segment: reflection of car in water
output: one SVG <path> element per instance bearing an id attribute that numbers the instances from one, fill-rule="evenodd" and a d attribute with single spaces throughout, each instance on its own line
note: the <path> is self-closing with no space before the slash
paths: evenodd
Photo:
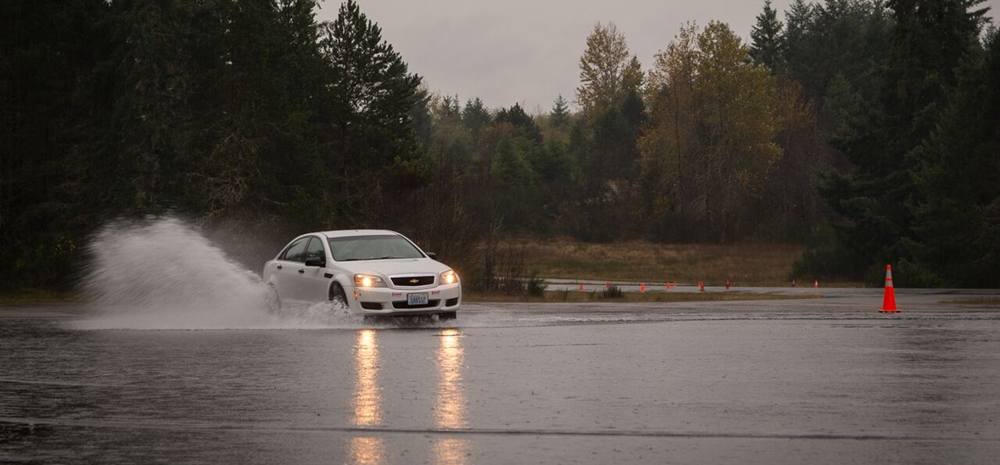
<path id="1" fill-rule="evenodd" d="M 305 234 L 294 239 L 272 260 L 265 263 L 262 276 L 264 281 L 274 290 L 278 303 L 295 301 L 302 302 L 335 301 L 353 312 L 368 315 L 424 315 L 437 314 L 442 319 L 454 319 L 461 302 L 461 286 L 457 274 L 447 266 L 434 260 L 434 255 L 425 253 L 410 240 L 396 232 L 384 230 L 322 231 Z"/>

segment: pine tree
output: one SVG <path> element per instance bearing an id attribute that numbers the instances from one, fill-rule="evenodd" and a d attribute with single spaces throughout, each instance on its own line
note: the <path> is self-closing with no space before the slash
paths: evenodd
<path id="1" fill-rule="evenodd" d="M 385 190 L 403 187 L 400 183 L 382 182 L 390 173 L 402 170 L 418 156 L 416 136 L 410 118 L 410 111 L 416 104 L 421 78 L 408 72 L 408 67 L 393 47 L 382 39 L 380 28 L 363 14 L 354 0 L 349 0 L 341 5 L 337 20 L 321 25 L 320 50 L 328 66 L 327 82 L 329 91 L 323 115 L 330 129 L 326 139 L 324 158 L 330 170 L 329 190 L 332 194 L 328 227 L 366 224 L 382 217 L 391 217 L 393 204 L 380 204 L 390 194 Z"/>
<path id="2" fill-rule="evenodd" d="M 956 87 L 950 91 L 932 135 L 913 153 L 922 163 L 913 173 L 919 200 L 913 206 L 914 217 L 913 224 L 914 238 L 905 244 L 909 258 L 904 267 L 909 271 L 915 284 L 927 286 L 970 287 L 990 288 L 1000 286 L 1000 186 L 996 181 L 1000 176 L 1000 57 L 1000 43 L 995 29 L 986 39 L 985 49 L 969 53 L 958 70 Z"/>
<path id="3" fill-rule="evenodd" d="M 791 69 L 794 76 L 802 82 L 805 68 L 811 61 L 811 56 L 814 51 L 812 45 L 814 13 L 813 7 L 804 0 L 794 0 L 785 14 L 786 26 L 782 41 L 785 45 L 785 61 Z"/>
<path id="4" fill-rule="evenodd" d="M 542 137 L 541 130 L 530 116 L 521 108 L 518 103 L 507 109 L 501 109 L 494 119 L 494 124 L 508 123 L 518 131 L 518 135 L 536 143 L 542 143 Z"/>
<path id="5" fill-rule="evenodd" d="M 918 240 L 914 231 L 915 206 L 925 202 L 915 183 L 916 171 L 925 164 L 927 151 L 922 148 L 925 140 L 938 122 L 945 92 L 955 85 L 958 66 L 976 43 L 981 23 L 981 17 L 967 9 L 971 3 L 964 0 L 909 0 L 890 2 L 896 23 L 892 48 L 882 79 L 883 84 L 876 100 L 850 123 L 848 135 L 841 137 L 837 146 L 857 168 L 850 174 L 832 176 L 824 194 L 837 211 L 850 221 L 840 228 L 840 239 L 858 256 L 868 260 L 867 276 L 875 281 L 886 263 L 899 263 L 901 259 L 912 261 L 905 245 Z M 899 268 L 902 284 L 906 284 L 907 268 Z"/>
<path id="6" fill-rule="evenodd" d="M 550 113 L 552 126 L 556 128 L 563 128 L 568 123 L 569 113 L 568 103 L 560 93 L 554 102 L 553 107 Z"/>
<path id="7" fill-rule="evenodd" d="M 758 63 L 766 65 L 773 71 L 779 71 L 784 65 L 785 45 L 783 31 L 784 26 L 777 18 L 777 11 L 771 8 L 771 0 L 766 0 L 763 12 L 756 17 L 757 23 L 752 27 L 751 36 L 750 56 Z"/>
<path id="8" fill-rule="evenodd" d="M 478 97 L 472 100 L 468 100 L 462 112 L 462 120 L 465 125 L 471 132 L 474 140 L 478 140 L 481 128 L 491 123 L 492 117 L 489 111 L 485 106 L 481 99 Z"/>

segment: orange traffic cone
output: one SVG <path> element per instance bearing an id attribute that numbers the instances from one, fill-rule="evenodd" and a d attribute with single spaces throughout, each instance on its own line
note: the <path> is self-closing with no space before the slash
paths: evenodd
<path id="1" fill-rule="evenodd" d="M 580 284 L 579 285 L 579 291 L 584 291 L 584 287 L 582 283 Z"/>
<path id="2" fill-rule="evenodd" d="M 607 281 L 606 284 L 606 289 L 610 289 L 611 287 L 610 281 Z"/>
<path id="3" fill-rule="evenodd" d="M 893 282 L 892 281 L 891 265 L 887 264 L 886 269 L 885 286 L 882 310 L 879 313 L 896 313 L 900 311 L 896 307 Z"/>
<path id="4" fill-rule="evenodd" d="M 814 283 L 814 288 L 819 288 L 818 281 L 819 280 L 815 280 Z"/>
<path id="5" fill-rule="evenodd" d="M 669 291 L 671 288 L 670 282 L 666 282 L 665 285 L 665 289 Z"/>
<path id="6" fill-rule="evenodd" d="M 641 293 L 645 293 L 646 292 L 646 288 L 645 283 L 641 283 L 640 290 Z"/>
<path id="7" fill-rule="evenodd" d="M 705 288 L 704 283 L 703 281 L 699 281 L 699 291 L 701 292 L 705 292 Z"/>
<path id="8" fill-rule="evenodd" d="M 730 281 L 727 279 L 725 287 L 726 291 L 729 291 L 730 289 Z"/>

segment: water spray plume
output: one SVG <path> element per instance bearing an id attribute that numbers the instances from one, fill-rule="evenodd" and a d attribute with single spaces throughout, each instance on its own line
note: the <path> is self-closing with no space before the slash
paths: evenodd
<path id="1" fill-rule="evenodd" d="M 236 265 L 193 228 L 175 218 L 159 218 L 136 223 L 121 221 L 108 224 L 96 233 L 88 247 L 92 260 L 83 282 L 83 289 L 89 300 L 94 318 L 88 322 L 94 326 L 155 329 L 259 326 L 273 322 L 275 317 L 268 313 L 266 288 L 257 275 Z"/>

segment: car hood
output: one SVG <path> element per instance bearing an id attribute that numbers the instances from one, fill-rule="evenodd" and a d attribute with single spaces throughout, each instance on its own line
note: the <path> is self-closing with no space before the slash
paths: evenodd
<path id="1" fill-rule="evenodd" d="M 417 259 L 395 259 L 336 262 L 336 265 L 352 273 L 376 274 L 386 276 L 416 274 L 439 274 L 450 269 L 449 267 L 439 262 L 428 258 L 419 258 Z"/>

